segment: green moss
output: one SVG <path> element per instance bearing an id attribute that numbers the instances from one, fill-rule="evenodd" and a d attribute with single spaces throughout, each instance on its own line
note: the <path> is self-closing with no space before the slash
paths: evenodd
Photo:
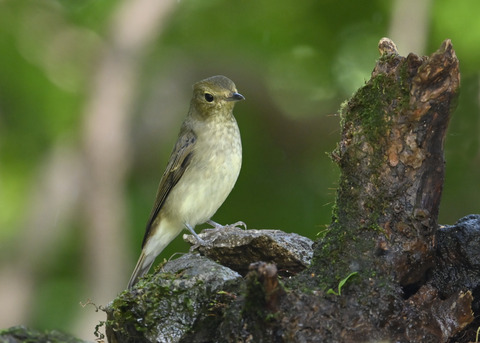
<path id="1" fill-rule="evenodd" d="M 151 282 L 148 280 L 143 280 L 138 283 L 136 287 L 136 292 L 125 291 L 118 296 L 113 302 L 107 311 L 111 313 L 111 318 L 114 320 L 109 323 L 115 323 L 114 331 L 119 331 L 122 336 L 131 337 L 147 332 L 155 332 L 155 329 L 159 323 L 169 320 L 175 314 L 182 314 L 182 316 L 195 316 L 197 309 L 193 303 L 191 294 L 192 290 L 197 291 L 206 291 L 204 287 L 199 287 L 204 283 L 200 280 L 191 288 L 182 288 L 179 282 L 177 274 L 162 273 L 154 277 L 161 282 Z M 204 299 L 208 299 L 207 294 Z"/>
<path id="2" fill-rule="evenodd" d="M 333 155 L 338 156 L 342 172 L 340 179 L 336 203 L 333 209 L 333 223 L 340 223 L 346 227 L 352 227 L 356 220 L 361 225 L 375 227 L 377 221 L 383 214 L 385 207 L 381 190 L 383 186 L 380 182 L 380 168 L 384 166 L 388 155 L 385 137 L 389 135 L 394 119 L 399 113 L 408 109 L 410 85 L 406 63 L 402 63 L 397 74 L 378 74 L 357 91 L 348 104 L 342 106 L 341 113 L 343 133 L 342 139 Z M 371 189 L 369 193 L 375 195 L 369 199 L 364 190 L 366 180 Z M 365 217 L 365 210 L 370 211 L 368 215 L 369 221 L 361 224 L 358 220 Z M 382 57 L 386 63 L 397 57 L 389 55 Z"/>
<path id="3" fill-rule="evenodd" d="M 387 144 L 391 129 L 401 115 L 409 110 L 410 92 L 410 81 L 408 73 L 408 64 L 393 55 L 381 56 L 380 63 L 399 65 L 393 74 L 378 74 L 357 91 L 348 103 L 343 103 L 340 110 L 342 130 L 342 138 L 332 156 L 342 169 L 337 192 L 337 198 L 332 210 L 332 223 L 328 230 L 324 230 L 319 241 L 320 249 L 316 249 L 313 264 L 315 273 L 324 275 L 318 279 L 318 284 L 324 289 L 337 286 L 339 278 L 359 270 L 360 277 L 368 279 L 372 275 L 379 275 L 371 255 L 374 251 L 379 234 L 385 234 L 381 222 L 389 203 L 387 186 L 382 183 L 382 173 L 387 163 L 389 148 Z"/>
<path id="4" fill-rule="evenodd" d="M 247 286 L 244 306 L 243 310 L 242 315 L 246 315 L 253 316 L 260 318 L 265 318 L 265 292 L 263 284 L 258 280 L 258 275 L 255 273 L 249 273 L 248 276 Z"/>
<path id="5" fill-rule="evenodd" d="M 341 121 L 341 125 L 344 130 L 349 130 L 348 134 L 355 135 L 363 135 L 376 151 L 375 147 L 382 142 L 390 127 L 392 116 L 394 112 L 405 110 L 409 104 L 409 91 L 410 87 L 408 75 L 407 64 L 403 63 L 400 67 L 398 75 L 393 75 L 379 74 L 371 79 L 361 88 L 357 91 L 349 102 L 342 104 L 340 112 Z"/>

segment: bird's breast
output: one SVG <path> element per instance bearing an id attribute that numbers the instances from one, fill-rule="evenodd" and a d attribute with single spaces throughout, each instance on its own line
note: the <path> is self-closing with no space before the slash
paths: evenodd
<path id="1" fill-rule="evenodd" d="M 197 139 L 193 154 L 192 159 L 184 174 L 172 191 L 167 202 L 177 204 L 179 210 L 177 213 L 182 221 L 193 226 L 203 223 L 211 218 L 223 203 L 233 188 L 240 171 L 242 160 L 242 149 L 240 135 L 236 123 L 214 127 L 197 135 Z"/>

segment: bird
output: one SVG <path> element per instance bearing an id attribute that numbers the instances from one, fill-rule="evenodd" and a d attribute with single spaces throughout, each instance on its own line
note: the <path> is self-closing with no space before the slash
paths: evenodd
<path id="1" fill-rule="evenodd" d="M 239 128 L 233 113 L 235 103 L 246 98 L 238 92 L 233 80 L 218 74 L 193 84 L 193 94 L 188 113 L 181 127 L 177 140 L 159 184 L 154 205 L 147 223 L 140 256 L 128 284 L 128 289 L 132 289 L 139 279 L 148 272 L 156 258 L 169 243 L 185 228 L 191 232 L 201 246 L 206 243 L 193 230 L 199 224 L 208 223 L 216 229 L 221 229 L 240 225 L 247 226 L 242 222 L 224 226 L 210 220 L 229 195 L 235 184 L 240 172 L 242 161 L 242 146 Z"/>

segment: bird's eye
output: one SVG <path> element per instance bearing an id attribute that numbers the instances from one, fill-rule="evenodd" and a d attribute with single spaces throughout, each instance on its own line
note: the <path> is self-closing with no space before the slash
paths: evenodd
<path id="1" fill-rule="evenodd" d="M 212 102 L 214 99 L 213 95 L 209 93 L 205 93 L 205 95 L 204 96 L 206 101 L 208 102 Z"/>

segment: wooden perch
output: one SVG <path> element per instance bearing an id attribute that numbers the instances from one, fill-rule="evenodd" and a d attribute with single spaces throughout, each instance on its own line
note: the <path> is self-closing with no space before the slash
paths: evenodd
<path id="1" fill-rule="evenodd" d="M 458 62 L 450 40 L 446 40 L 438 51 L 426 58 L 411 54 L 406 57 L 399 56 L 393 42 L 385 38 L 379 42 L 380 57 L 369 81 L 341 108 L 342 137 L 332 156 L 342 169 L 332 223 L 322 237 L 315 243 L 312 264 L 306 270 L 279 282 L 282 261 L 252 264 L 246 279 L 240 275 L 248 266 L 237 266 L 236 272 L 229 273 L 221 254 L 216 255 L 217 266 L 206 257 L 185 255 L 180 262 L 170 261 L 160 274 L 119 296 L 107 309 L 108 317 L 107 332 L 110 342 L 144 341 L 177 342 L 357 342 L 381 340 L 404 342 L 447 342 L 473 320 L 471 291 L 461 279 L 456 281 L 457 288 L 442 293 L 442 277 L 452 276 L 436 272 L 436 264 L 449 269 L 465 260 L 466 253 L 450 259 L 441 256 L 448 248 L 436 249 L 437 220 L 444 176 L 443 143 L 460 82 Z M 219 270 L 212 274 L 191 270 L 208 263 L 204 270 Z M 277 254 L 266 251 L 274 244 L 267 244 L 262 255 L 274 259 Z M 458 242 L 443 231 L 442 242 Z M 469 277 L 475 274 L 464 272 L 465 277 L 475 288 Z M 221 235 L 236 235 L 233 231 L 226 231 Z M 223 277 L 220 281 L 216 277 L 221 269 Z M 477 231 L 464 231 L 473 237 Z M 237 245 L 231 251 L 236 252 L 242 247 Z M 247 246 L 242 252 L 255 251 Z"/>

